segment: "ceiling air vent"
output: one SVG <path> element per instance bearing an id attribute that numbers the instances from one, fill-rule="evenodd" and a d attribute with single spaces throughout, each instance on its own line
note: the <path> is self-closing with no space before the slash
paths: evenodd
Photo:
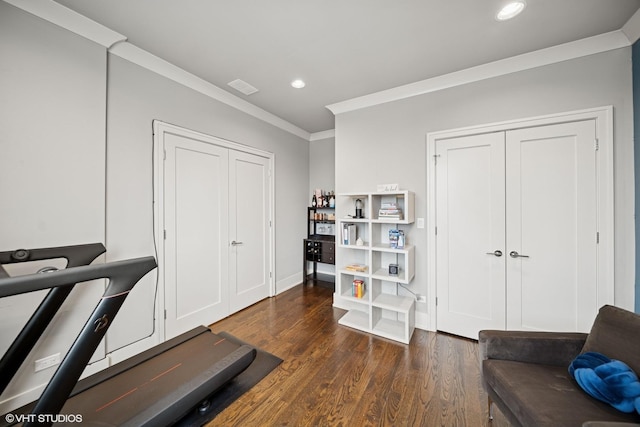
<path id="1" fill-rule="evenodd" d="M 235 80 L 230 82 L 227 84 L 245 95 L 250 95 L 254 93 L 258 92 L 258 89 L 246 82 L 242 80 L 238 79 Z"/>

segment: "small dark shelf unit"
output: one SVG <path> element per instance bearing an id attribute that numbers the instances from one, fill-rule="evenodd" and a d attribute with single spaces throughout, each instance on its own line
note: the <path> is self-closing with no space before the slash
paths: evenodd
<path id="1" fill-rule="evenodd" d="M 303 280 L 305 284 L 309 279 L 320 280 L 317 271 L 317 263 L 331 264 L 335 266 L 335 234 L 329 234 L 331 227 L 335 232 L 335 220 L 321 219 L 316 219 L 316 215 L 319 211 L 327 214 L 335 212 L 335 208 L 321 207 L 307 207 L 307 238 L 304 239 L 303 246 Z M 324 274 L 321 278 L 324 282 L 328 281 L 335 282 L 335 277 Z M 313 268 L 312 275 L 308 275 L 308 262 L 313 262 Z"/>

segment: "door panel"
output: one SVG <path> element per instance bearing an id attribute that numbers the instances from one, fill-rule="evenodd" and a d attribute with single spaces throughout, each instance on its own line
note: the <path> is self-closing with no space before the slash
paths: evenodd
<path id="1" fill-rule="evenodd" d="M 164 326 L 158 320 L 157 325 L 164 328 L 164 340 L 201 325 L 209 325 L 270 295 L 273 245 L 271 224 L 273 183 L 270 171 L 273 160 L 272 155 L 251 149 L 252 154 L 245 152 L 244 147 L 234 143 L 171 125 L 161 123 L 153 126 L 156 131 L 158 174 L 153 178 L 158 192 L 155 196 L 158 206 L 156 210 L 158 253 L 161 274 L 159 278 L 160 294 L 164 296 Z"/>
<path id="2" fill-rule="evenodd" d="M 166 237 L 165 246 L 166 340 L 201 324 L 207 325 L 228 315 L 228 252 L 226 248 L 228 240 L 228 150 L 214 145 L 175 135 L 166 134 L 165 143 L 166 156 L 165 167 L 165 221 Z"/>
<path id="3" fill-rule="evenodd" d="M 437 315 L 438 329 L 476 339 L 479 329 L 505 329 L 505 256 L 494 256 L 494 251 L 504 252 L 505 243 L 504 212 L 504 133 L 494 133 L 482 135 L 437 141 L 436 146 L 437 165 L 436 170 L 437 214 Z"/>
<path id="4" fill-rule="evenodd" d="M 597 295 L 597 218 L 595 121 L 584 121 L 511 131 L 507 133 L 506 159 L 507 219 L 507 252 L 516 251 L 528 258 L 507 258 L 507 285 L 508 329 L 588 332 L 598 308 Z"/>
<path id="5" fill-rule="evenodd" d="M 595 146 L 595 120 L 586 120 L 489 134 L 468 136 L 436 141 L 436 212 L 437 236 L 436 248 L 437 314 L 438 329 L 472 338 L 482 329 L 540 330 L 545 331 L 588 331 L 598 310 L 597 177 L 597 152 Z M 484 254 L 497 249 L 504 251 L 502 258 Z"/>
<path id="6" fill-rule="evenodd" d="M 259 156 L 246 153 L 231 151 L 229 164 L 230 170 L 229 241 L 237 244 L 230 244 L 230 305 L 233 313 L 269 296 L 270 288 L 269 265 L 269 249 L 270 243 L 269 234 L 270 203 L 269 190 L 269 159 Z"/>

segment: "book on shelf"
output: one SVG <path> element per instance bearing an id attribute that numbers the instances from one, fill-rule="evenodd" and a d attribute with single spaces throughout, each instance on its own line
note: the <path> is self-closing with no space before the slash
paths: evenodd
<path id="1" fill-rule="evenodd" d="M 378 214 L 379 218 L 388 219 L 402 219 L 403 215 L 402 210 L 396 203 L 390 202 L 383 202 L 379 210 L 378 209 Z"/>
<path id="2" fill-rule="evenodd" d="M 366 272 L 367 270 L 367 266 L 362 264 L 354 263 L 355 264 L 350 264 L 346 266 L 345 265 L 345 269 L 349 271 L 360 272 Z"/>
<path id="3" fill-rule="evenodd" d="M 402 214 L 396 215 L 384 215 L 380 214 L 378 218 L 378 219 L 383 220 L 402 220 L 403 218 Z"/>
<path id="4" fill-rule="evenodd" d="M 342 241 L 344 245 L 355 245 L 357 238 L 357 231 L 355 223 L 344 223 L 342 230 Z"/>
<path id="5" fill-rule="evenodd" d="M 366 286 L 363 280 L 358 279 L 354 279 L 353 281 L 352 288 L 352 296 L 353 296 L 357 298 L 363 298 L 365 294 Z"/>

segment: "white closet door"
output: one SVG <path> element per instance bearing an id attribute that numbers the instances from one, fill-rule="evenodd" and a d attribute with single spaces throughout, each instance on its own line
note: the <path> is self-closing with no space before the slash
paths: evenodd
<path id="1" fill-rule="evenodd" d="M 520 330 L 579 331 L 588 332 L 598 308 L 597 289 L 597 181 L 595 135 L 595 120 L 584 121 L 530 128 L 507 132 L 506 148 L 507 236 L 507 328 Z M 517 252 L 519 257 L 511 257 L 511 252 Z"/>
<path id="2" fill-rule="evenodd" d="M 229 211 L 229 268 L 230 304 L 231 312 L 236 312 L 269 296 L 270 290 L 270 229 L 269 159 L 255 155 L 231 150 L 229 157 L 230 196 Z"/>
<path id="3" fill-rule="evenodd" d="M 437 163 L 436 167 L 437 277 L 437 329 L 475 339 L 480 329 L 505 329 L 505 231 L 504 132 L 462 137 L 437 141 L 436 146 Z"/>
<path id="4" fill-rule="evenodd" d="M 164 243 L 165 263 L 165 307 L 166 311 L 165 338 L 170 338 L 199 325 L 208 325 L 229 315 L 228 290 L 228 187 L 228 149 L 187 137 L 166 133 L 164 143 L 166 152 L 164 198 L 166 239 Z"/>

